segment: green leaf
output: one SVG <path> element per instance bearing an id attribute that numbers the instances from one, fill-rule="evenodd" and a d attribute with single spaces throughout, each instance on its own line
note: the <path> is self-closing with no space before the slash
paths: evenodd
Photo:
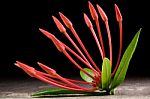
<path id="1" fill-rule="evenodd" d="M 102 74 L 101 78 L 102 82 L 102 89 L 105 90 L 103 89 L 108 90 L 109 88 L 109 86 L 111 78 L 111 67 L 110 62 L 108 58 L 104 58 L 103 60 L 102 67 Z"/>
<path id="2" fill-rule="evenodd" d="M 141 31 L 141 27 L 140 29 L 136 34 L 129 45 L 124 53 L 118 68 L 115 75 L 113 81 L 112 79 L 111 88 L 109 89 L 113 89 L 120 85 L 124 80 L 125 78 L 129 63 L 131 59 L 136 48 L 139 37 Z"/>
<path id="3" fill-rule="evenodd" d="M 58 88 L 49 88 L 51 89 L 43 90 L 39 91 L 32 94 L 33 97 L 37 96 L 41 96 L 49 94 L 54 95 L 58 94 L 65 91 L 69 91 L 64 89 Z"/>
<path id="4" fill-rule="evenodd" d="M 32 97 L 57 97 L 62 96 L 60 97 L 65 96 L 78 96 L 76 95 L 80 96 L 78 95 L 92 96 L 96 96 L 107 95 L 107 93 L 101 92 L 87 92 L 75 91 L 59 88 L 51 88 L 49 89 L 43 90 L 36 92 L 32 94 Z"/>
<path id="5" fill-rule="evenodd" d="M 94 80 L 86 74 L 84 72 L 80 71 L 80 74 L 81 78 L 87 82 L 92 82 Z M 85 72 L 86 71 L 93 76 L 94 76 L 94 74 L 92 70 L 88 68 L 84 68 Z"/>

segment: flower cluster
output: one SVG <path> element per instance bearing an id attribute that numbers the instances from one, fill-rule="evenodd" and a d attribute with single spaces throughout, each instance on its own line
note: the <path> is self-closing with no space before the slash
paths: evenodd
<path id="1" fill-rule="evenodd" d="M 118 56 L 118 59 L 115 66 L 114 70 L 111 72 L 112 62 L 113 61 L 112 54 L 112 48 L 111 35 L 109 27 L 108 20 L 107 16 L 101 7 L 97 4 L 96 7 L 97 9 L 93 6 L 91 2 L 88 2 L 89 11 L 91 15 L 91 18 L 95 21 L 93 21 L 96 27 L 98 33 L 96 33 L 93 27 L 93 25 L 88 16 L 84 12 L 84 20 L 92 35 L 98 48 L 100 54 L 103 61 L 106 61 L 102 64 L 105 65 L 109 65 L 107 66 L 102 67 L 102 71 L 100 68 L 94 61 L 81 40 L 72 23 L 63 13 L 59 12 L 60 18 L 62 19 L 63 25 L 60 20 L 53 16 L 52 17 L 56 25 L 60 32 L 64 34 L 65 36 L 71 43 L 76 50 L 77 51 L 72 50 L 68 45 L 61 41 L 57 38 L 51 33 L 45 30 L 40 28 L 39 30 L 53 42 L 57 49 L 67 57 L 81 72 L 81 76 L 85 81 L 80 80 L 76 80 L 62 77 L 53 69 L 39 62 L 38 61 L 38 65 L 46 72 L 42 72 L 37 70 L 30 66 L 19 61 L 16 61 L 15 65 L 22 69 L 28 74 L 32 77 L 34 77 L 49 84 L 65 89 L 76 91 L 93 92 L 96 90 L 104 89 L 108 91 L 111 77 L 114 77 L 120 63 L 121 56 L 122 52 L 122 16 L 118 7 L 115 3 L 114 8 L 115 6 L 116 19 L 118 23 L 119 28 L 120 40 Z M 109 60 L 105 55 L 105 47 L 103 41 L 103 37 L 102 37 L 100 25 L 99 20 L 99 16 L 100 16 L 104 23 L 106 28 L 106 32 L 108 37 L 109 53 Z M 70 30 L 73 35 L 78 42 L 78 46 L 69 35 L 66 30 L 66 27 Z M 71 55 L 73 55 L 77 58 L 84 64 L 88 67 L 87 68 L 83 68 L 82 66 L 78 64 L 76 60 L 75 61 Z M 80 84 L 84 84 L 90 86 L 90 87 L 81 86 Z M 106 87 L 104 88 L 105 85 L 108 84 L 108 88 Z M 86 80 L 86 78 L 90 78 L 90 80 Z M 117 71 L 121 74 L 122 71 Z M 116 87 L 115 83 L 113 87 Z M 80 48 L 78 47 L 80 44 Z M 105 72 L 106 70 L 106 74 L 105 76 Z M 104 81 L 102 80 L 107 79 Z M 110 77 L 107 76 L 111 75 L 110 76 Z"/>

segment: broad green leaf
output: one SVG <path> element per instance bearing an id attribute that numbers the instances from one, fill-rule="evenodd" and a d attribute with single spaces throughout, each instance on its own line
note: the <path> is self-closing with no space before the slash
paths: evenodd
<path id="1" fill-rule="evenodd" d="M 111 88 L 109 89 L 113 89 L 118 86 L 124 81 L 128 67 L 130 61 L 136 48 L 138 41 L 141 30 L 141 27 L 140 29 L 135 35 L 131 42 L 124 53 L 118 68 L 115 75 L 113 81 L 112 79 Z"/>
<path id="2" fill-rule="evenodd" d="M 87 82 L 92 82 L 94 80 L 83 72 L 81 70 L 80 73 L 81 78 Z M 92 70 L 88 68 L 84 68 L 85 72 L 86 71 L 93 76 L 94 76 L 94 74 Z"/>
<path id="3" fill-rule="evenodd" d="M 108 58 L 104 58 L 103 60 L 102 67 L 102 75 L 101 73 L 102 77 L 101 75 L 102 85 L 102 89 L 105 90 L 103 89 L 108 90 L 109 88 L 109 86 L 111 78 L 111 67 L 110 62 Z"/>
<path id="4" fill-rule="evenodd" d="M 96 96 L 105 95 L 108 93 L 100 92 L 86 92 L 74 91 L 65 89 L 57 88 L 51 88 L 49 89 L 43 90 L 36 92 L 33 94 L 32 93 L 32 97 L 49 97 L 47 96 L 51 97 L 52 95 L 52 97 L 57 96 L 55 97 L 62 96 L 66 96 L 64 95 L 70 96 L 81 95 L 92 96 Z"/>

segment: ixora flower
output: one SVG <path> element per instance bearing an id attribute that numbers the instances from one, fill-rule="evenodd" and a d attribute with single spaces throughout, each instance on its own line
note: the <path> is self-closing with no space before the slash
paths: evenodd
<path id="1" fill-rule="evenodd" d="M 116 4 L 114 5 L 115 9 L 116 17 L 118 23 L 119 29 L 120 39 L 118 57 L 116 64 L 113 70 L 112 69 L 112 64 L 113 60 L 112 55 L 112 47 L 111 36 L 108 21 L 108 19 L 105 13 L 102 9 L 98 4 L 96 5 L 97 9 L 97 11 L 94 7 L 91 2 L 88 2 L 89 11 L 91 15 L 91 18 L 94 20 L 97 31 L 97 34 L 95 31 L 93 27 L 92 23 L 87 15 L 84 12 L 84 19 L 87 26 L 92 34 L 93 37 L 97 46 L 103 62 L 100 66 L 94 62 L 94 61 L 84 45 L 81 40 L 73 26 L 72 22 L 63 14 L 59 11 L 60 18 L 61 18 L 64 25 L 54 16 L 52 16 L 53 19 L 57 27 L 66 37 L 71 43 L 76 50 L 76 51 L 73 50 L 67 45 L 58 39 L 51 33 L 45 30 L 40 28 L 39 30 L 53 42 L 57 49 L 67 57 L 80 71 L 80 75 L 83 80 L 78 80 L 67 78 L 65 78 L 61 76 L 53 69 L 47 66 L 42 63 L 38 62 L 38 65 L 46 72 L 42 72 L 37 70 L 30 66 L 19 61 L 16 61 L 15 65 L 22 69 L 28 74 L 32 77 L 34 77 L 40 80 L 56 87 L 57 88 L 51 88 L 48 90 L 36 92 L 33 96 L 38 96 L 50 94 L 52 95 L 67 94 L 71 94 L 78 93 L 82 94 L 93 95 L 98 93 L 100 96 L 100 93 L 104 92 L 108 94 L 113 94 L 115 88 L 121 84 L 124 81 L 129 64 L 129 63 L 136 48 L 138 40 L 141 31 L 141 27 L 139 30 L 135 35 L 125 51 L 122 57 L 121 58 L 122 50 L 122 20 L 122 16 L 118 7 Z M 99 21 L 99 17 L 100 15 L 106 27 L 106 32 L 108 36 L 109 50 L 109 57 L 108 59 L 105 55 L 105 49 L 101 32 Z M 65 27 L 69 28 L 69 29 L 75 38 L 78 42 L 78 46 L 72 39 L 67 32 Z M 83 68 L 83 66 L 79 65 L 77 62 L 71 55 L 73 55 L 84 64 L 88 67 L 87 68 Z"/>

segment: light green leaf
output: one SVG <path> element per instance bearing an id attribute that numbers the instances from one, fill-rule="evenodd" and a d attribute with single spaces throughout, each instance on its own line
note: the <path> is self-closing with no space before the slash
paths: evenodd
<path id="1" fill-rule="evenodd" d="M 92 96 L 96 96 L 107 95 L 107 93 L 101 92 L 87 92 L 75 91 L 59 88 L 50 88 L 48 89 L 39 91 L 32 94 L 32 97 L 37 97 L 35 98 L 40 97 L 57 97 L 62 96 L 60 97 L 65 96 L 78 96 L 76 95 L 80 96 L 78 95 Z"/>
<path id="2" fill-rule="evenodd" d="M 108 58 L 104 58 L 103 60 L 102 67 L 102 74 L 101 78 L 102 82 L 102 89 L 104 90 L 108 90 L 109 88 L 109 86 L 111 78 L 111 67 L 110 62 Z"/>
<path id="3" fill-rule="evenodd" d="M 86 74 L 84 72 L 80 71 L 80 74 L 81 78 L 87 82 L 92 82 L 94 80 Z M 84 68 L 85 72 L 86 71 L 93 76 L 94 76 L 94 74 L 92 70 L 88 68 Z"/>
<path id="4" fill-rule="evenodd" d="M 127 48 L 125 52 L 126 53 L 124 53 L 118 68 L 115 75 L 113 81 L 112 79 L 111 88 L 109 89 L 114 89 L 115 88 L 123 82 L 125 78 L 129 63 L 131 59 L 136 48 L 139 37 L 141 31 L 141 27 L 140 29 L 136 34 Z"/>

